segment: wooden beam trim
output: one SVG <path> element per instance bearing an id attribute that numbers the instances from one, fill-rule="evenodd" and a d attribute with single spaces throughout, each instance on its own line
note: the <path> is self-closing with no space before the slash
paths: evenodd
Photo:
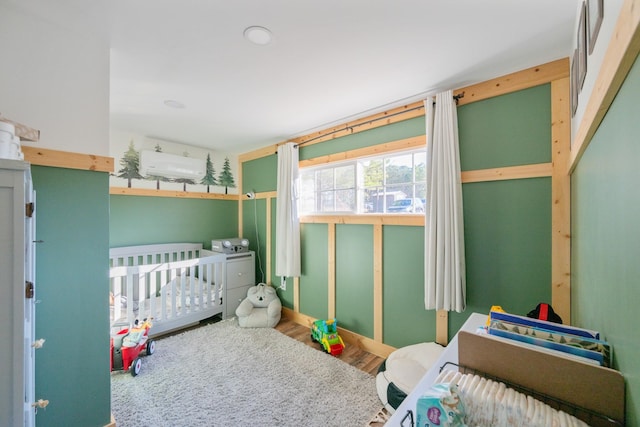
<path id="1" fill-rule="evenodd" d="M 238 200 L 236 195 L 229 195 L 214 193 L 208 193 L 188 192 L 168 190 L 145 189 L 139 188 L 115 187 L 109 187 L 109 194 L 114 195 L 139 196 L 152 197 L 168 197 L 172 198 L 195 199 L 227 200 L 232 201 Z"/>
<path id="2" fill-rule="evenodd" d="M 270 145 L 250 152 L 244 153 L 239 155 L 238 158 L 239 163 L 242 163 L 276 154 L 278 145 L 285 143 L 283 141 L 282 143 Z"/>
<path id="3" fill-rule="evenodd" d="M 462 183 L 486 182 L 491 181 L 535 178 L 552 176 L 553 163 L 543 163 L 541 164 L 536 164 L 498 168 L 487 169 L 481 170 L 465 171 L 461 173 Z"/>
<path id="4" fill-rule="evenodd" d="M 569 76 L 569 58 L 565 58 L 516 72 L 483 82 L 465 87 L 454 91 L 454 96 L 464 92 L 464 97 L 460 98 L 457 106 L 462 106 L 474 102 L 514 92 L 549 83 L 555 80 L 565 78 Z"/>
<path id="5" fill-rule="evenodd" d="M 436 310 L 436 342 L 444 346 L 448 345 L 448 311 L 444 310 Z"/>
<path id="6" fill-rule="evenodd" d="M 640 51 L 640 0 L 626 0 L 622 7 L 599 72 L 574 139 L 571 145 L 570 166 L 569 172 L 572 173 L 610 107 Z"/>
<path id="7" fill-rule="evenodd" d="M 292 139 L 291 141 L 307 146 L 350 135 L 418 117 L 424 116 L 423 102 L 420 101 L 376 114 L 337 126 L 307 135 Z"/>
<path id="8" fill-rule="evenodd" d="M 426 146 L 426 135 L 421 135 L 404 139 L 362 148 L 342 152 L 299 161 L 299 167 L 303 168 L 306 167 L 315 166 L 365 157 L 412 149 L 423 148 Z"/>
<path id="9" fill-rule="evenodd" d="M 552 140 L 552 202 L 551 207 L 552 211 L 551 268 L 551 284 L 552 304 L 554 308 L 566 323 L 571 323 L 571 227 L 570 220 L 571 192 L 570 176 L 568 172 L 568 167 L 570 148 L 571 121 L 570 116 L 570 83 L 569 78 L 553 81 L 551 86 Z"/>
<path id="10" fill-rule="evenodd" d="M 277 196 L 277 191 L 270 191 L 266 192 L 262 192 L 258 193 L 258 192 L 255 193 L 256 199 L 265 199 L 276 198 Z M 244 195 L 240 195 L 239 197 L 244 199 Z"/>
<path id="11" fill-rule="evenodd" d="M 295 312 L 300 312 L 300 292 L 299 279 L 298 277 L 294 277 L 293 284 L 293 308 Z"/>
<path id="12" fill-rule="evenodd" d="M 29 162 L 33 165 L 63 168 L 112 173 L 114 170 L 114 159 L 110 157 L 78 153 L 39 148 L 23 145 L 22 150 L 25 160 Z"/>
<path id="13" fill-rule="evenodd" d="M 339 333 L 347 345 L 352 345 L 383 358 L 387 358 L 396 348 L 386 344 L 382 343 L 348 330 L 338 326 Z M 312 324 L 316 319 L 307 315 L 294 311 L 286 307 L 283 307 L 282 312 L 282 316 L 303 326 L 310 328 Z"/>
<path id="14" fill-rule="evenodd" d="M 336 283 L 335 279 L 336 271 L 336 248 L 335 227 L 335 223 L 328 223 L 328 264 L 327 268 L 328 282 L 328 318 L 332 318 L 336 316 Z"/>
<path id="15" fill-rule="evenodd" d="M 389 215 L 355 214 L 349 215 L 311 215 L 300 217 L 300 223 L 331 224 L 360 224 L 383 225 L 401 225 L 424 226 L 424 215 L 417 214 L 397 215 L 391 214 Z"/>
<path id="16" fill-rule="evenodd" d="M 238 219 L 237 217 L 238 225 L 238 236 L 244 236 L 243 210 L 243 201 L 242 203 L 243 197 L 242 198 L 243 189 L 242 180 L 243 176 L 242 169 L 242 164 L 239 160 L 237 165 L 240 172 L 238 179 L 238 186 L 239 192 L 237 200 L 238 200 Z"/>
<path id="17" fill-rule="evenodd" d="M 382 225 L 378 224 L 373 226 L 373 312 L 374 340 L 378 342 L 383 342 L 383 319 L 384 317 L 383 306 L 383 230 Z"/>
<path id="18" fill-rule="evenodd" d="M 266 217 L 265 221 L 266 237 L 266 241 L 265 245 L 266 249 L 266 258 L 265 263 L 266 277 L 263 279 L 270 284 L 272 275 L 271 272 L 271 267 L 272 251 L 270 250 L 272 242 L 272 232 L 271 228 L 272 222 L 271 206 L 272 198 L 266 198 L 265 201 Z M 296 289 L 295 285 L 297 277 L 294 277 L 294 290 Z M 299 296 L 298 298 L 298 305 L 299 303 Z"/>

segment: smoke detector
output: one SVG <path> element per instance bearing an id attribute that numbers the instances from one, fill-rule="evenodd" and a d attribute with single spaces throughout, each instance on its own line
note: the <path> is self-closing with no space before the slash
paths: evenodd
<path id="1" fill-rule="evenodd" d="M 260 45 L 265 45 L 269 44 L 272 40 L 272 35 L 271 31 L 264 27 L 258 26 L 250 26 L 244 30 L 244 37 L 249 41 L 255 44 Z"/>

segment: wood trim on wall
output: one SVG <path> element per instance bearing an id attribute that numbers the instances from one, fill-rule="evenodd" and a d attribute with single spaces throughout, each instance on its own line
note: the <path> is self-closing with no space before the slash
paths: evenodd
<path id="1" fill-rule="evenodd" d="M 110 157 L 79 153 L 39 148 L 23 145 L 22 150 L 25 160 L 34 165 L 83 170 L 112 173 L 114 170 L 114 159 Z"/>
<path id="2" fill-rule="evenodd" d="M 300 223 L 333 224 L 360 224 L 383 225 L 387 225 L 424 226 L 424 215 L 418 214 L 408 214 L 404 215 L 392 214 L 383 215 L 371 214 L 351 214 L 337 215 L 309 215 L 300 217 Z"/>
<path id="3" fill-rule="evenodd" d="M 244 236 L 243 211 L 243 200 L 242 196 L 243 192 L 243 168 L 242 162 L 238 161 L 237 168 L 238 172 L 238 185 L 239 193 L 237 197 L 238 205 L 238 236 Z"/>
<path id="4" fill-rule="evenodd" d="M 461 173 L 461 177 L 462 183 L 469 183 L 505 180 L 533 178 L 552 176 L 553 163 L 544 163 L 542 164 L 536 164 L 479 170 L 469 171 L 465 171 Z"/>
<path id="5" fill-rule="evenodd" d="M 113 414 L 111 414 L 110 423 L 104 426 L 105 427 L 116 427 L 116 422 L 114 416 L 113 418 Z"/>
<path id="6" fill-rule="evenodd" d="M 383 306 L 383 228 L 381 224 L 375 224 L 373 227 L 373 297 L 374 341 L 383 342 L 383 321 L 384 317 Z"/>
<path id="7" fill-rule="evenodd" d="M 266 216 L 265 222 L 266 236 L 266 240 L 265 247 L 269 249 L 271 245 L 272 239 L 272 232 L 271 227 L 272 221 L 271 206 L 272 198 L 266 198 L 265 202 Z M 271 251 L 268 249 L 265 257 L 265 266 L 266 276 L 264 279 L 267 283 L 271 284 L 271 262 L 272 258 Z M 295 277 L 293 282 L 295 283 Z M 295 291 L 295 284 L 294 288 Z"/>
<path id="8" fill-rule="evenodd" d="M 568 77 L 551 82 L 551 105 L 552 126 L 551 130 L 552 144 L 552 197 L 551 212 L 552 216 L 551 257 L 551 285 L 552 305 L 565 323 L 571 324 L 571 226 L 570 221 L 571 187 L 570 176 L 568 170 L 569 163 L 571 131 L 570 94 L 570 82 Z"/>
<path id="9" fill-rule="evenodd" d="M 140 188 L 113 187 L 109 187 L 109 194 L 114 195 L 140 196 L 157 197 L 183 198 L 194 199 L 205 199 L 228 200 L 237 200 L 238 196 L 234 195 L 215 193 L 209 193 L 189 192 L 169 190 L 144 189 Z"/>
<path id="10" fill-rule="evenodd" d="M 572 143 L 569 164 L 569 173 L 572 173 L 611 105 L 613 101 L 640 52 L 640 0 L 626 0 L 623 4 L 594 86 L 575 136 Z"/>
<path id="11" fill-rule="evenodd" d="M 329 223 L 327 235 L 328 235 L 328 269 L 327 273 L 328 281 L 328 317 L 332 318 L 336 316 L 336 282 L 335 278 L 336 260 L 336 254 L 335 223 Z"/>
<path id="12" fill-rule="evenodd" d="M 466 104 L 522 90 L 549 83 L 556 80 L 569 77 L 569 58 L 563 58 L 558 60 L 512 73 L 507 75 L 459 89 L 454 91 L 454 95 L 464 92 L 464 97 L 459 99 L 458 106 L 466 105 Z"/>
<path id="13" fill-rule="evenodd" d="M 294 277 L 293 284 L 293 310 L 296 312 L 300 312 L 300 292 L 299 279 L 298 277 Z"/>
<path id="14" fill-rule="evenodd" d="M 342 328 L 338 327 L 339 334 L 342 337 L 346 344 L 355 346 L 383 358 L 388 357 L 396 348 Z M 299 324 L 310 328 L 312 324 L 316 319 L 312 317 L 292 310 L 285 307 L 282 308 L 282 316 Z"/>
<path id="15" fill-rule="evenodd" d="M 448 311 L 444 310 L 436 310 L 436 342 L 444 346 L 448 345 Z"/>

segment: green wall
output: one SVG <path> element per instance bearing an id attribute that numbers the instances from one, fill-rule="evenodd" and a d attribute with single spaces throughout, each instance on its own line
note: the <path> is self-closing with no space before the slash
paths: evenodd
<path id="1" fill-rule="evenodd" d="M 83 427 L 104 426 L 110 419 L 109 328 L 108 289 L 109 209 L 109 190 L 108 173 L 103 173 L 34 166 L 32 172 L 36 196 L 36 238 L 44 242 L 36 245 L 36 281 L 37 291 L 36 336 L 46 340 L 44 347 L 36 352 L 36 398 L 48 399 L 50 403 L 46 410 L 39 410 L 36 418 L 38 427 Z"/>
<path id="2" fill-rule="evenodd" d="M 250 191 L 258 192 L 271 191 L 275 191 L 277 186 L 277 175 L 273 172 L 277 170 L 277 157 L 275 154 L 270 156 L 260 158 L 242 163 L 242 170 L 243 178 L 242 180 L 243 186 L 241 194 L 245 194 Z"/>
<path id="3" fill-rule="evenodd" d="M 369 225 L 352 225 L 336 224 L 336 251 L 335 255 L 336 261 L 336 317 L 341 327 L 373 339 L 373 257 L 372 253 L 373 243 L 373 227 Z"/>
<path id="4" fill-rule="evenodd" d="M 328 270 L 327 266 L 328 262 L 328 228 L 327 224 L 303 224 L 301 227 L 301 252 L 305 254 L 301 261 L 301 267 L 302 275 L 300 279 L 301 286 L 303 286 L 300 297 L 300 311 L 315 318 L 328 318 Z"/>
<path id="5" fill-rule="evenodd" d="M 452 337 L 472 311 L 487 312 L 492 305 L 502 305 L 506 310 L 524 315 L 541 301 L 549 302 L 551 295 L 551 178 L 538 178 L 468 184 L 463 185 L 466 248 L 468 309 L 462 313 L 450 313 L 449 330 Z M 549 84 L 461 106 L 458 110 L 462 170 L 470 170 L 551 162 L 551 96 Z M 384 225 L 383 233 L 383 342 L 396 347 L 435 339 L 435 311 L 424 311 L 424 227 Z M 364 336 L 373 338 L 373 225 L 336 224 L 336 316 L 341 326 Z M 319 224 L 303 224 L 301 233 L 303 274 L 300 280 L 300 311 L 308 316 L 321 318 L 328 316 L 327 289 L 327 226 Z M 425 134 L 424 118 L 420 117 L 300 148 L 300 160 L 374 145 Z M 245 190 L 275 191 L 277 166 L 273 155 L 264 160 L 244 163 L 242 181 Z M 284 306 L 293 308 L 293 297 L 289 285 L 286 291 L 279 291 Z M 254 213 L 248 214 L 245 201 L 244 230 L 253 229 Z M 275 203 L 272 204 L 272 254 L 275 247 Z M 262 230 L 265 211 L 258 203 L 258 221 Z M 273 284 L 279 285 L 279 278 L 272 277 Z"/>
<path id="6" fill-rule="evenodd" d="M 640 62 L 637 58 L 635 63 L 613 103 L 572 175 L 572 310 L 573 322 L 579 326 L 599 330 L 613 346 L 614 367 L 622 372 L 626 381 L 626 425 L 635 426 L 640 425 L 640 364 L 637 359 L 640 354 L 640 342 L 638 338 L 637 316 L 640 293 L 638 282 L 640 275 L 640 245 L 638 241 L 640 234 L 640 193 L 638 186 L 640 175 L 638 164 L 640 157 L 640 122 L 638 118 L 637 101 L 640 97 Z"/>
<path id="7" fill-rule="evenodd" d="M 117 247 L 133 245 L 186 242 L 203 244 L 205 248 L 210 248 L 212 239 L 231 237 L 237 235 L 238 223 L 238 203 L 234 200 L 199 199 L 161 197 L 151 197 L 112 195 L 110 199 L 110 247 Z"/>
<path id="8" fill-rule="evenodd" d="M 302 146 L 299 155 L 300 161 L 334 153 L 366 147 L 425 134 L 425 121 L 424 116 L 419 117 L 403 121 L 338 138 L 333 139 L 320 143 Z"/>
<path id="9" fill-rule="evenodd" d="M 384 226 L 383 231 L 383 302 L 383 342 L 397 348 L 422 341 L 426 342 L 435 341 L 435 332 L 436 312 L 432 310 L 428 311 L 424 309 L 424 227 L 406 226 Z M 403 250 L 399 248 L 410 248 L 410 250 Z"/>
<path id="10" fill-rule="evenodd" d="M 551 162 L 551 103 L 550 84 L 545 84 L 516 92 L 465 105 L 458 108 L 461 171 L 465 171 Z"/>

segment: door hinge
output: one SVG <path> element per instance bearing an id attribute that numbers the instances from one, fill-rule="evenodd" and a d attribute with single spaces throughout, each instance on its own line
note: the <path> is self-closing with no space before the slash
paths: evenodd
<path id="1" fill-rule="evenodd" d="M 34 286 L 33 282 L 27 281 L 25 283 L 25 298 L 28 299 L 32 299 L 34 296 Z"/>
<path id="2" fill-rule="evenodd" d="M 33 201 L 29 203 L 26 203 L 25 208 L 25 213 L 26 217 L 31 218 L 33 215 L 35 209 Z"/>

